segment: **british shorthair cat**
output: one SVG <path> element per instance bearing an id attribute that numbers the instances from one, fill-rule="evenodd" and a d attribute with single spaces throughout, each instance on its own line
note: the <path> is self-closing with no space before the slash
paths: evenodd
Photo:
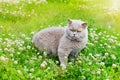
<path id="1" fill-rule="evenodd" d="M 88 40 L 88 36 L 87 23 L 80 20 L 74 20 L 68 19 L 68 24 L 65 28 L 61 27 L 53 27 L 42 30 L 36 34 L 34 35 L 33 39 L 33 43 L 35 47 L 39 50 L 45 50 L 46 53 L 49 54 L 57 55 L 59 57 L 60 65 L 63 68 L 61 69 L 65 69 L 67 65 L 67 63 L 66 58 L 71 57 L 72 57 L 76 56 L 78 52 L 82 50 L 86 45 Z"/>

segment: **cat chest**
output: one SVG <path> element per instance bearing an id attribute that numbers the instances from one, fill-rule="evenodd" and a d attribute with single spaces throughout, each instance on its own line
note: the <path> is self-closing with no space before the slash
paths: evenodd
<path id="1" fill-rule="evenodd" d="M 81 42 L 72 42 L 72 49 L 77 49 L 81 48 L 84 44 Z"/>

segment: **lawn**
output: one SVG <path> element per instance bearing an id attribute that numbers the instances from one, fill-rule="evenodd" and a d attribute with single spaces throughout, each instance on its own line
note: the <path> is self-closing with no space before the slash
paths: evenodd
<path id="1" fill-rule="evenodd" d="M 118 0 L 3 0 L 5 1 L 0 1 L 0 80 L 120 80 L 120 27 L 119 29 L 120 23 L 120 4 L 119 6 L 120 1 Z M 60 68 L 58 59 L 46 55 L 45 52 L 40 51 L 38 52 L 35 50 L 31 41 L 34 34 L 39 31 L 45 28 L 55 26 L 63 26 L 63 27 L 67 25 L 67 20 L 68 18 L 75 19 L 79 19 L 87 22 L 88 24 L 89 37 L 89 41 L 85 49 L 82 50 L 78 55 L 75 62 L 69 62 L 66 70 L 64 70 L 64 71 Z"/>

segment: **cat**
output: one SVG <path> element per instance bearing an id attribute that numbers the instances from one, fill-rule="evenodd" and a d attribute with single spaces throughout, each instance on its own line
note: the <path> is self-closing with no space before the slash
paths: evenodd
<path id="1" fill-rule="evenodd" d="M 88 34 L 87 25 L 88 25 L 87 23 L 80 20 L 76 20 L 68 19 L 68 24 L 65 28 L 61 27 L 53 27 L 42 30 L 33 36 L 33 43 L 35 47 L 39 50 L 44 50 L 47 54 L 51 54 L 56 55 L 58 56 L 60 63 L 60 67 L 61 65 L 62 69 L 66 69 L 67 63 L 67 58 L 70 57 L 75 57 L 78 53 L 80 51 L 84 48 L 85 48 L 86 45 L 88 41 Z"/>

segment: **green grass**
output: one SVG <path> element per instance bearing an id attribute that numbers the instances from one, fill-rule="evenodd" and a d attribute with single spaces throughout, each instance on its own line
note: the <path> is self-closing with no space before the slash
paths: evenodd
<path id="1" fill-rule="evenodd" d="M 59 0 L 47 0 L 47 2 L 31 1 L 33 0 L 29 1 L 21 1 L 18 3 L 4 2 L 0 2 L 0 79 L 3 80 L 119 80 L 120 78 L 120 36 L 119 30 L 120 22 L 120 18 L 119 20 L 120 12 L 120 8 L 119 4 L 115 9 L 113 5 L 114 0 Z M 34 33 L 35 33 L 42 29 L 46 28 L 50 26 L 60 26 L 58 25 L 65 26 L 67 23 L 67 19 L 69 18 L 76 19 L 80 19 L 85 21 L 88 22 L 89 40 L 89 41 L 85 49 L 80 52 L 75 62 L 69 62 L 67 69 L 64 71 L 62 71 L 59 65 L 58 59 L 51 57 L 46 56 L 43 52 L 36 52 L 31 42 Z"/>

